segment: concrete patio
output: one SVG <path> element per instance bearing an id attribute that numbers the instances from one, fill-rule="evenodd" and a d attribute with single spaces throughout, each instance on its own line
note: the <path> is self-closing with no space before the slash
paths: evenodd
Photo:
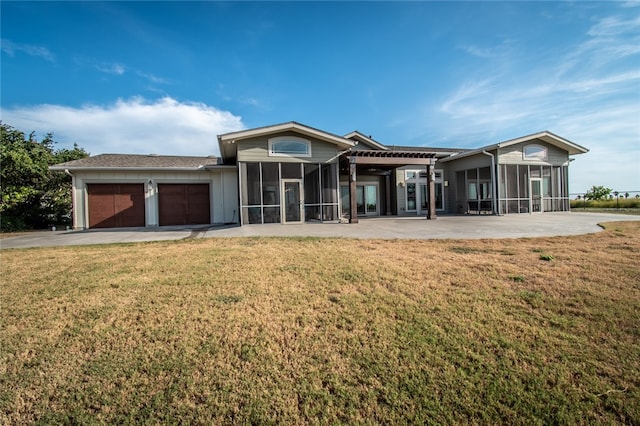
<path id="1" fill-rule="evenodd" d="M 31 232 L 23 235 L 0 240 L 1 249 L 140 242 L 187 239 L 192 238 L 260 237 L 327 237 L 371 239 L 470 239 L 544 237 L 586 234 L 602 231 L 598 223 L 616 221 L 639 221 L 640 216 L 617 214 L 573 212 L 557 212 L 559 213 L 525 214 L 498 216 L 486 215 L 476 216 L 443 216 L 430 221 L 423 218 L 395 217 L 382 217 L 362 219 L 357 224 L 311 223 L 296 225 L 267 224 L 263 225 L 227 226 L 207 226 L 140 228 L 130 228 L 72 231 L 51 231 Z"/>

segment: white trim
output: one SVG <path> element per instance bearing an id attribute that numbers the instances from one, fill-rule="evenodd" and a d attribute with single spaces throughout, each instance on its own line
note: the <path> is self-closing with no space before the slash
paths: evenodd
<path id="1" fill-rule="evenodd" d="M 358 212 L 358 217 L 370 217 L 381 216 L 381 207 L 380 186 L 379 182 L 356 182 L 356 199 L 357 195 L 358 188 L 362 188 L 363 194 L 363 199 L 364 213 Z M 376 191 L 376 210 L 367 212 L 367 198 L 366 187 L 371 186 L 375 187 Z M 346 188 L 349 192 L 349 183 L 340 182 L 339 187 L 342 188 Z M 340 195 L 339 199 L 343 198 L 342 197 L 342 190 L 340 189 Z M 340 205 L 340 213 L 342 216 L 342 205 Z"/>
<path id="2" fill-rule="evenodd" d="M 529 210 L 530 214 L 544 213 L 544 198 L 542 177 L 537 177 L 535 178 L 529 177 Z M 539 197 L 540 209 L 535 212 L 533 208 L 534 204 L 533 183 L 534 181 L 539 183 Z"/>
<path id="3" fill-rule="evenodd" d="M 285 178 L 280 180 L 281 184 L 281 201 L 280 205 L 281 211 L 281 224 L 300 224 L 305 222 L 304 195 L 304 186 L 303 179 L 295 179 Z M 286 211 L 287 207 L 286 204 L 285 187 L 286 183 L 298 183 L 299 199 L 299 221 L 286 221 Z"/>
<path id="4" fill-rule="evenodd" d="M 356 184 L 356 187 L 361 186 L 363 189 L 363 198 L 364 212 L 364 216 L 380 216 L 380 212 L 381 208 L 380 204 L 381 202 L 380 197 L 379 182 L 363 182 L 360 184 Z M 375 187 L 376 209 L 377 210 L 369 212 L 367 205 L 367 187 L 370 186 Z M 359 211 L 358 213 L 359 217 L 360 215 Z"/>
<path id="5" fill-rule="evenodd" d="M 384 151 L 390 150 L 390 148 L 357 131 L 354 131 L 344 136 L 347 139 L 353 140 L 354 138 L 368 146 L 380 150 L 386 150 Z"/>
<path id="6" fill-rule="evenodd" d="M 426 172 L 423 168 L 419 169 L 414 168 L 410 169 L 405 169 L 404 179 L 405 205 L 405 211 L 413 213 L 414 211 L 418 216 L 424 213 L 428 210 L 422 208 L 422 201 L 421 186 L 426 186 L 428 191 L 428 180 L 426 176 L 422 177 L 421 174 Z M 446 210 L 445 205 L 446 199 L 445 195 L 444 176 L 444 169 L 434 169 L 435 178 L 434 179 L 434 185 L 441 185 L 441 202 L 442 206 L 440 208 L 436 208 L 436 211 L 442 212 Z M 416 209 L 409 210 L 407 204 L 408 199 L 407 196 L 407 187 L 409 183 L 416 183 Z M 411 178 L 407 177 L 408 173 L 415 173 L 415 177 Z M 439 202 L 436 196 L 436 204 Z"/>
<path id="7" fill-rule="evenodd" d="M 418 195 L 419 185 L 416 179 L 411 179 L 411 182 L 407 181 L 405 181 L 404 189 L 405 191 L 405 212 L 415 212 L 417 215 L 418 209 Z M 409 209 L 408 204 L 408 188 L 409 184 L 411 184 L 415 185 L 414 189 L 415 193 L 414 194 L 415 208 L 413 209 Z"/>

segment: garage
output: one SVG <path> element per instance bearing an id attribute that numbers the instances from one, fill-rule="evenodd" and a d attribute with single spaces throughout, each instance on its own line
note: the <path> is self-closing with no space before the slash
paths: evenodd
<path id="1" fill-rule="evenodd" d="M 145 226 L 145 207 L 144 184 L 87 184 L 89 219 L 89 228 L 137 227 Z"/>
<path id="2" fill-rule="evenodd" d="M 184 225 L 207 224 L 211 223 L 210 212 L 210 197 L 209 184 L 158 184 L 158 192 L 159 226 L 174 225 Z"/>

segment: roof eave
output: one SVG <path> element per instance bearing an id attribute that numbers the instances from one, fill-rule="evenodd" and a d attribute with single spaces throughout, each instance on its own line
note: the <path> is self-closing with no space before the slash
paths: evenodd
<path id="1" fill-rule="evenodd" d="M 546 130 L 541 132 L 498 143 L 497 147 L 507 147 L 519 143 L 535 139 L 540 139 L 555 146 L 566 149 L 569 155 L 585 154 L 590 151 L 586 148 Z"/>
<path id="2" fill-rule="evenodd" d="M 524 136 L 472 150 L 471 151 L 463 152 L 441 160 L 442 162 L 446 162 L 482 153 L 484 151 L 490 151 L 533 140 L 538 139 L 560 148 L 565 149 L 568 153 L 568 155 L 574 155 L 583 154 L 590 151 L 586 148 L 581 146 L 548 131 L 543 131 L 533 134 Z"/>
<path id="3" fill-rule="evenodd" d="M 390 148 L 389 147 L 366 136 L 360 132 L 358 131 L 354 131 L 344 136 L 344 138 L 349 139 L 353 137 L 355 137 L 359 138 L 363 142 L 375 148 L 382 150 L 390 150 Z"/>
<path id="4" fill-rule="evenodd" d="M 57 171 L 133 171 L 200 171 L 214 167 L 219 167 L 221 166 L 207 165 L 203 165 L 198 167 L 137 167 L 115 166 L 98 166 L 94 167 L 88 166 L 50 166 L 48 170 Z"/>
<path id="5" fill-rule="evenodd" d="M 231 142 L 258 136 L 264 136 L 284 131 L 292 130 L 306 135 L 315 137 L 319 139 L 335 143 L 337 145 L 347 148 L 354 146 L 354 143 L 342 137 L 329 133 L 293 121 L 275 125 L 245 130 L 218 135 L 219 145 L 223 142 Z"/>

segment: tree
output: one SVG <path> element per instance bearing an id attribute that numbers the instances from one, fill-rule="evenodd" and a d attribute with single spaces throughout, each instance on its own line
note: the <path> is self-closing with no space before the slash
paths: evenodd
<path id="1" fill-rule="evenodd" d="M 588 190 L 584 197 L 585 199 L 590 200 L 603 200 L 609 198 L 611 194 L 612 189 L 601 186 L 592 186 L 592 188 Z"/>
<path id="2" fill-rule="evenodd" d="M 63 173 L 49 171 L 48 166 L 58 163 L 86 157 L 88 152 L 74 144 L 74 149 L 54 150 L 55 142 L 51 133 L 47 134 L 41 141 L 37 141 L 33 132 L 26 138 L 24 133 L 0 122 L 0 195 L 0 227 L 4 231 L 45 228 L 52 224 L 63 225 L 70 223 L 71 199 L 70 177 Z"/>

